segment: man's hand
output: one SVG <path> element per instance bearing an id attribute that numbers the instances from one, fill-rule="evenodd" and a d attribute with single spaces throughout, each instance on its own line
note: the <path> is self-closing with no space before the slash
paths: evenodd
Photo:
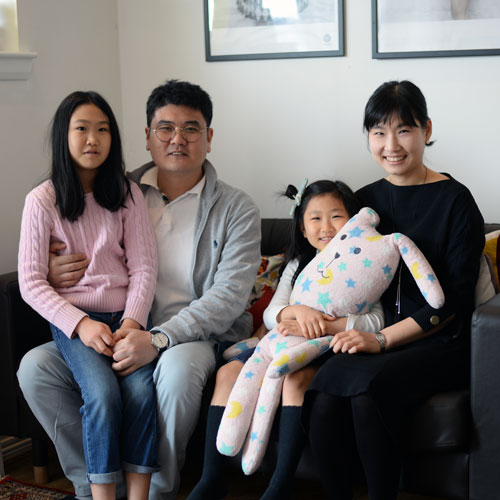
<path id="1" fill-rule="evenodd" d="M 79 281 L 84 274 L 87 267 L 90 261 L 84 254 L 57 255 L 58 251 L 67 247 L 63 242 L 53 242 L 49 248 L 49 264 L 48 281 L 53 288 L 65 288 L 73 286 Z"/>
<path id="2" fill-rule="evenodd" d="M 116 344 L 113 350 L 113 356 L 114 362 L 112 366 L 119 376 L 126 376 L 135 371 L 139 368 L 146 365 L 155 359 L 158 355 L 157 349 L 151 343 L 151 333 L 147 331 L 135 329 L 125 329 L 121 328 L 118 335 L 115 335 Z"/>
<path id="3" fill-rule="evenodd" d="M 97 353 L 112 357 L 113 353 L 111 349 L 115 344 L 112 333 L 108 325 L 91 319 L 86 315 L 78 324 L 75 330 L 83 344 L 94 349 Z"/>

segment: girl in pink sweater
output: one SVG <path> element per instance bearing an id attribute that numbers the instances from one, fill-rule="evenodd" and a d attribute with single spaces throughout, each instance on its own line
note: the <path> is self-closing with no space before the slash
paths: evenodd
<path id="1" fill-rule="evenodd" d="M 117 481 L 125 471 L 129 499 L 147 499 L 152 471 L 156 471 L 157 433 L 156 401 L 152 376 L 154 364 L 147 365 L 126 376 L 117 376 L 112 367 L 113 346 L 121 331 L 131 328 L 146 330 L 155 288 L 157 269 L 156 241 L 140 188 L 125 177 L 120 136 L 116 120 L 108 103 L 96 92 L 73 92 L 61 102 L 54 117 L 51 130 L 52 166 L 50 178 L 27 194 L 23 213 L 18 264 L 20 289 L 24 300 L 51 323 L 52 334 L 80 389 L 83 402 L 81 409 L 87 475 L 94 499 L 114 499 Z M 49 246 L 53 242 L 64 242 L 67 254 L 84 253 L 91 258 L 85 274 L 77 284 L 68 288 L 54 289 L 48 281 Z"/>

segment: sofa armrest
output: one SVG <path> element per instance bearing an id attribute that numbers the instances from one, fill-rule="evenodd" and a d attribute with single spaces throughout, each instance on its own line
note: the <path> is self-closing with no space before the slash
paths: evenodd
<path id="1" fill-rule="evenodd" d="M 0 434 L 10 435 L 20 437 L 28 436 L 33 437 L 44 437 L 45 435 L 27 407 L 19 387 L 16 374 L 20 361 L 24 354 L 34 347 L 51 340 L 50 325 L 30 307 L 25 303 L 20 294 L 16 272 L 0 275 L 0 346 L 0 379 L 2 383 L 2 391 L 3 403 L 0 407 Z"/>
<path id="2" fill-rule="evenodd" d="M 471 344 L 471 406 L 474 432 L 471 452 L 469 473 L 470 487 L 470 500 L 478 500 L 497 497 L 500 488 L 500 476 L 498 472 L 500 468 L 500 385 L 499 381 L 500 365 L 500 293 L 478 308 L 474 313 L 472 321 Z"/>

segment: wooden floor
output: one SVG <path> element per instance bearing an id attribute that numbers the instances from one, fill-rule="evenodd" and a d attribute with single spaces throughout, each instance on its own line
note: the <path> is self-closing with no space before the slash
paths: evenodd
<path id="1" fill-rule="evenodd" d="M 226 500 L 255 500 L 259 498 L 266 488 L 269 479 L 258 473 L 250 477 L 245 476 L 237 471 L 231 471 L 227 479 L 230 493 Z M 28 483 L 34 483 L 33 470 L 31 463 L 31 453 L 29 452 L 5 461 L 5 474 Z M 64 477 L 53 448 L 49 452 L 49 481 L 44 486 L 71 492 L 73 491 L 72 483 Z M 316 482 L 301 480 L 296 480 L 294 484 L 294 493 L 293 500 L 320 500 L 324 499 L 320 486 Z M 179 500 L 186 499 L 198 479 L 198 474 L 183 472 L 182 482 L 178 497 Z M 400 493 L 397 500 L 445 500 L 445 499 Z M 355 493 L 355 500 L 369 500 L 365 489 L 359 488 Z"/>

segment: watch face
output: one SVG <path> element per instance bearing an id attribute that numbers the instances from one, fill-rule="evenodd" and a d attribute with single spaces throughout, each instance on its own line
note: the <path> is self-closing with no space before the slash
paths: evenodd
<path id="1" fill-rule="evenodd" d="M 153 344 L 156 348 L 161 349 L 168 347 L 168 345 L 169 341 L 167 336 L 163 333 L 160 332 L 158 333 L 153 334 L 152 341 Z"/>

